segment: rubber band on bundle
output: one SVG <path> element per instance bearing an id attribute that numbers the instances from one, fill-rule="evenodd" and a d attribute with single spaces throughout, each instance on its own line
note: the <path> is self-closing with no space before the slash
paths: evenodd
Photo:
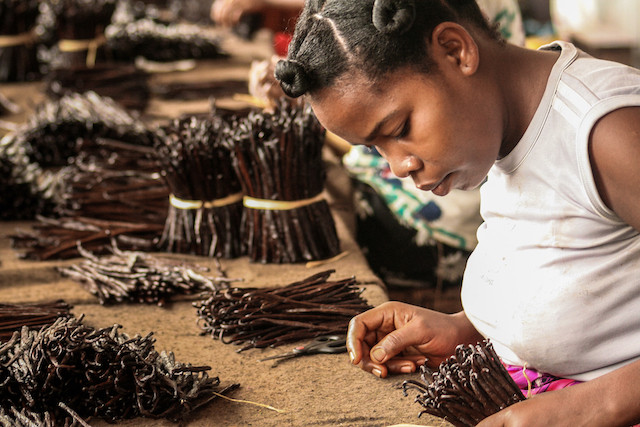
<path id="1" fill-rule="evenodd" d="M 36 40 L 36 35 L 33 29 L 30 31 L 13 35 L 0 35 L 0 48 L 12 47 L 26 45 L 30 44 Z"/>
<path id="2" fill-rule="evenodd" d="M 192 210 L 203 208 L 214 208 L 226 206 L 236 203 L 242 200 L 243 196 L 243 193 L 235 193 L 222 198 L 210 201 L 190 200 L 181 199 L 172 194 L 169 197 L 171 206 L 179 209 Z"/>
<path id="3" fill-rule="evenodd" d="M 291 210 L 315 203 L 324 199 L 324 195 L 322 192 L 311 198 L 299 200 L 291 201 L 272 200 L 255 198 L 248 196 L 244 196 L 243 201 L 243 205 L 248 208 L 262 210 Z"/>
<path id="4" fill-rule="evenodd" d="M 58 47 L 61 52 L 76 52 L 87 51 L 86 62 L 87 67 L 91 67 L 95 66 L 98 48 L 106 43 L 107 38 L 102 34 L 93 39 L 61 39 L 58 43 Z"/>

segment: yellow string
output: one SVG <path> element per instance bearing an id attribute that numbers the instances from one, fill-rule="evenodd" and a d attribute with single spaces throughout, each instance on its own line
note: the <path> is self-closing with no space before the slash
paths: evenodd
<path id="1" fill-rule="evenodd" d="M 171 205 L 179 209 L 183 209 L 187 210 L 192 209 L 209 208 L 213 208 L 226 206 L 241 201 L 243 197 L 243 193 L 235 193 L 222 198 L 206 202 L 197 200 L 191 200 L 181 199 L 172 194 L 169 195 Z"/>
<path id="2" fill-rule="evenodd" d="M 331 258 L 326 259 L 322 260 L 310 261 L 305 264 L 306 269 L 307 268 L 313 268 L 329 263 L 333 262 L 345 257 L 349 254 L 349 251 L 344 251 L 339 254 Z"/>
<path id="3" fill-rule="evenodd" d="M 36 39 L 36 35 L 34 31 L 31 31 L 14 35 L 4 35 L 0 36 L 0 48 L 3 48 L 17 46 L 26 45 L 32 42 Z"/>
<path id="4" fill-rule="evenodd" d="M 528 376 L 527 377 L 526 371 L 527 367 L 527 363 L 524 363 L 522 371 L 522 373 L 524 377 L 527 381 L 527 393 L 526 397 L 529 398 L 531 395 L 532 387 L 532 383 Z"/>
<path id="5" fill-rule="evenodd" d="M 244 206 L 251 209 L 270 210 L 290 210 L 309 205 L 319 201 L 323 200 L 324 196 L 322 192 L 311 198 L 294 201 L 284 201 L 263 199 L 259 199 L 247 196 L 244 196 L 243 201 Z"/>
<path id="6" fill-rule="evenodd" d="M 212 391 L 213 394 L 217 396 L 228 400 L 231 401 L 239 403 L 246 403 L 254 405 L 275 411 L 279 413 L 286 413 L 286 411 L 284 410 L 278 409 L 272 406 L 251 401 L 236 399 L 231 398 L 216 392 Z"/>
<path id="7" fill-rule="evenodd" d="M 87 51 L 86 64 L 90 68 L 94 66 L 96 61 L 97 51 L 99 47 L 106 43 L 106 37 L 102 34 L 93 39 L 63 39 L 58 41 L 58 47 L 61 52 L 72 52 Z"/>

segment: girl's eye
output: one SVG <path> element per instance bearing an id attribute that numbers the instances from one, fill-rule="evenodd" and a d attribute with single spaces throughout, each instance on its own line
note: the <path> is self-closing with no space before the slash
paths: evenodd
<path id="1" fill-rule="evenodd" d="M 406 120 L 405 120 L 400 131 L 395 137 L 395 139 L 402 139 L 406 137 L 409 134 L 410 130 L 410 120 L 408 119 Z"/>

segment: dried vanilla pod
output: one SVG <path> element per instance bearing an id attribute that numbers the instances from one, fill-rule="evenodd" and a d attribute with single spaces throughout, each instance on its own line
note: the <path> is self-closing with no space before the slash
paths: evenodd
<path id="1" fill-rule="evenodd" d="M 120 326 L 98 329 L 83 324 L 81 318 L 58 319 L 53 325 L 37 330 L 25 327 L 0 347 L 0 382 L 3 386 L 3 398 L 0 402 L 0 419 L 26 411 L 51 420 L 53 425 L 71 425 L 74 421 L 96 418 L 112 422 L 140 417 L 162 418 L 177 422 L 187 418 L 193 410 L 238 387 L 238 383 L 222 388 L 218 377 L 210 377 L 207 372 L 212 368 L 176 362 L 173 353 L 159 352 L 154 348 L 155 339 L 151 335 L 130 337 L 119 331 Z"/>
<path id="2" fill-rule="evenodd" d="M 164 135 L 158 136 L 156 146 L 156 155 L 162 166 L 162 174 L 171 192 L 169 206 L 163 235 L 159 244 L 160 248 L 169 252 L 186 253 L 213 257 L 234 258 L 243 254 L 243 243 L 240 232 L 240 225 L 242 217 L 242 198 L 241 185 L 232 164 L 231 153 L 223 141 L 223 137 L 228 127 L 228 123 L 214 112 L 209 118 L 188 117 L 176 120 L 164 129 Z"/>
<path id="3" fill-rule="evenodd" d="M 101 304 L 110 304 L 124 302 L 164 305 L 166 301 L 177 295 L 192 295 L 198 293 L 228 288 L 230 282 L 235 280 L 226 278 L 221 271 L 217 271 L 217 277 L 208 276 L 209 269 L 151 255 L 143 252 L 121 251 L 113 244 L 112 249 L 113 255 L 98 257 L 81 248 L 77 249 L 84 259 L 80 263 L 67 267 L 58 267 L 57 270 L 63 275 L 79 283 L 89 292 L 98 298 Z"/>
<path id="4" fill-rule="evenodd" d="M 325 132 L 308 105 L 298 106 L 283 98 L 278 104 L 275 112 L 253 111 L 233 123 L 227 140 L 233 152 L 233 161 L 244 190 L 243 238 L 248 246 L 247 253 L 252 261 L 266 263 L 296 263 L 329 258 L 339 254 L 340 246 L 332 214 L 323 193 L 326 177 L 326 172 L 322 157 Z"/>
<path id="5" fill-rule="evenodd" d="M 61 317 L 71 317 L 72 315 L 70 311 L 72 307 L 62 300 L 58 300 L 53 302 L 26 304 L 0 304 L 0 342 L 9 340 L 13 334 L 24 326 L 32 328 L 38 328 L 53 324 L 55 320 Z"/>
<path id="6" fill-rule="evenodd" d="M 152 61 L 163 62 L 185 59 L 213 59 L 227 57 L 227 53 L 221 48 L 219 36 L 212 34 L 206 26 L 188 23 L 175 23 L 163 24 L 148 18 L 144 18 L 129 22 L 115 22 L 105 29 L 109 47 L 115 60 L 129 62 L 140 56 Z"/>
<path id="7" fill-rule="evenodd" d="M 361 296 L 362 290 L 358 288 L 354 277 L 335 281 L 327 280 L 334 270 L 327 270 L 282 287 L 258 288 L 238 288 L 220 289 L 210 293 L 207 298 L 194 304 L 197 309 L 198 324 L 204 333 L 226 344 L 232 344 L 240 346 L 239 352 L 252 348 L 276 347 L 281 345 L 328 334 L 345 334 L 352 317 L 371 308 Z"/>
<path id="8" fill-rule="evenodd" d="M 504 367 L 489 341 L 473 345 L 459 345 L 452 356 L 441 363 L 437 371 L 431 371 L 425 363 L 421 368 L 422 382 L 415 380 L 408 380 L 401 384 L 406 397 L 408 389 L 420 392 L 414 400 L 422 405 L 423 409 L 418 416 L 427 413 L 444 419 L 456 426 L 474 426 L 485 418 L 515 403 L 525 400 L 524 396 Z"/>

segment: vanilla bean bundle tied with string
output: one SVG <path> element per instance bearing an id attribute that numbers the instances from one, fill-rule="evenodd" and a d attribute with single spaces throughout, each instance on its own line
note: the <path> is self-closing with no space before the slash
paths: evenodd
<path id="1" fill-rule="evenodd" d="M 51 49 L 42 52 L 41 56 L 49 69 L 53 69 L 71 67 L 83 64 L 90 67 L 105 61 L 108 57 L 107 46 L 107 40 L 105 36 L 105 30 L 111 22 L 118 0 L 60 0 L 43 2 L 48 7 L 42 8 L 44 14 L 50 15 L 42 19 L 49 21 L 55 44 Z"/>
<path id="2" fill-rule="evenodd" d="M 170 203 L 160 247 L 169 252 L 187 253 L 214 257 L 233 258 L 243 254 L 243 244 L 240 234 L 240 223 L 242 216 L 242 195 L 240 182 L 232 165 L 230 151 L 223 141 L 223 136 L 228 126 L 227 122 L 214 113 L 208 118 L 189 117 L 176 120 L 164 130 L 165 135 L 160 135 L 156 143 L 157 157 L 162 167 L 162 173 L 171 192 Z"/>
<path id="3" fill-rule="evenodd" d="M 426 413 L 443 418 L 454 425 L 463 427 L 474 426 L 487 417 L 515 403 L 526 399 L 499 359 L 490 342 L 485 341 L 476 345 L 459 345 L 456 349 L 455 354 L 441 363 L 438 370 L 433 372 L 424 365 L 420 368 L 423 382 L 408 379 L 402 385 L 405 396 L 408 390 L 417 390 L 416 402 L 420 403 L 424 408 L 419 415 Z"/>
<path id="4" fill-rule="evenodd" d="M 273 113 L 254 111 L 234 122 L 228 141 L 234 153 L 234 165 L 240 178 L 245 193 L 243 223 L 243 238 L 248 246 L 247 253 L 252 261 L 266 263 L 294 263 L 331 258 L 339 253 L 340 247 L 332 214 L 323 194 L 326 176 L 322 155 L 325 132 L 309 106 L 297 106 L 283 99 Z"/>
<path id="5" fill-rule="evenodd" d="M 35 29 L 38 16 L 39 0 L 0 0 L 0 82 L 21 81 L 30 81 L 38 79 L 40 75 L 39 65 L 36 52 L 39 41 L 38 35 Z"/>
<path id="6" fill-rule="evenodd" d="M 21 414 L 52 421 L 52 425 L 70 425 L 75 421 L 91 418 L 103 419 L 109 422 L 139 417 L 162 418 L 178 422 L 187 418 L 191 412 L 236 388 L 238 384 L 221 387 L 219 378 L 208 376 L 211 366 L 195 366 L 175 361 L 174 353 L 158 352 L 154 347 L 155 340 L 151 335 L 130 337 L 119 331 L 120 326 L 98 329 L 83 324 L 81 318 L 59 319 L 50 326 L 37 331 L 25 327 L 0 347 L 0 382 L 2 386 L 2 398 L 0 402 L 0 420 Z"/>
<path id="7" fill-rule="evenodd" d="M 164 305 L 166 301 L 180 295 L 186 295 L 228 288 L 230 282 L 239 279 L 227 279 L 219 269 L 217 277 L 209 277 L 209 269 L 166 258 L 162 258 L 141 252 L 121 251 L 113 244 L 112 249 L 113 255 L 98 257 L 79 247 L 79 252 L 84 258 L 82 262 L 68 267 L 58 267 L 57 270 L 63 275 L 79 283 L 89 292 L 98 298 L 101 304 L 110 304 L 124 302 Z"/>
<path id="8" fill-rule="evenodd" d="M 276 347 L 285 344 L 329 334 L 345 334 L 351 318 L 372 307 L 361 296 L 362 290 L 358 288 L 354 277 L 335 281 L 327 280 L 334 270 L 327 270 L 282 287 L 258 288 L 231 288 L 212 292 L 207 299 L 193 304 L 197 308 L 198 324 L 204 333 L 227 344 L 234 344 L 240 346 L 239 352 L 252 348 Z"/>

